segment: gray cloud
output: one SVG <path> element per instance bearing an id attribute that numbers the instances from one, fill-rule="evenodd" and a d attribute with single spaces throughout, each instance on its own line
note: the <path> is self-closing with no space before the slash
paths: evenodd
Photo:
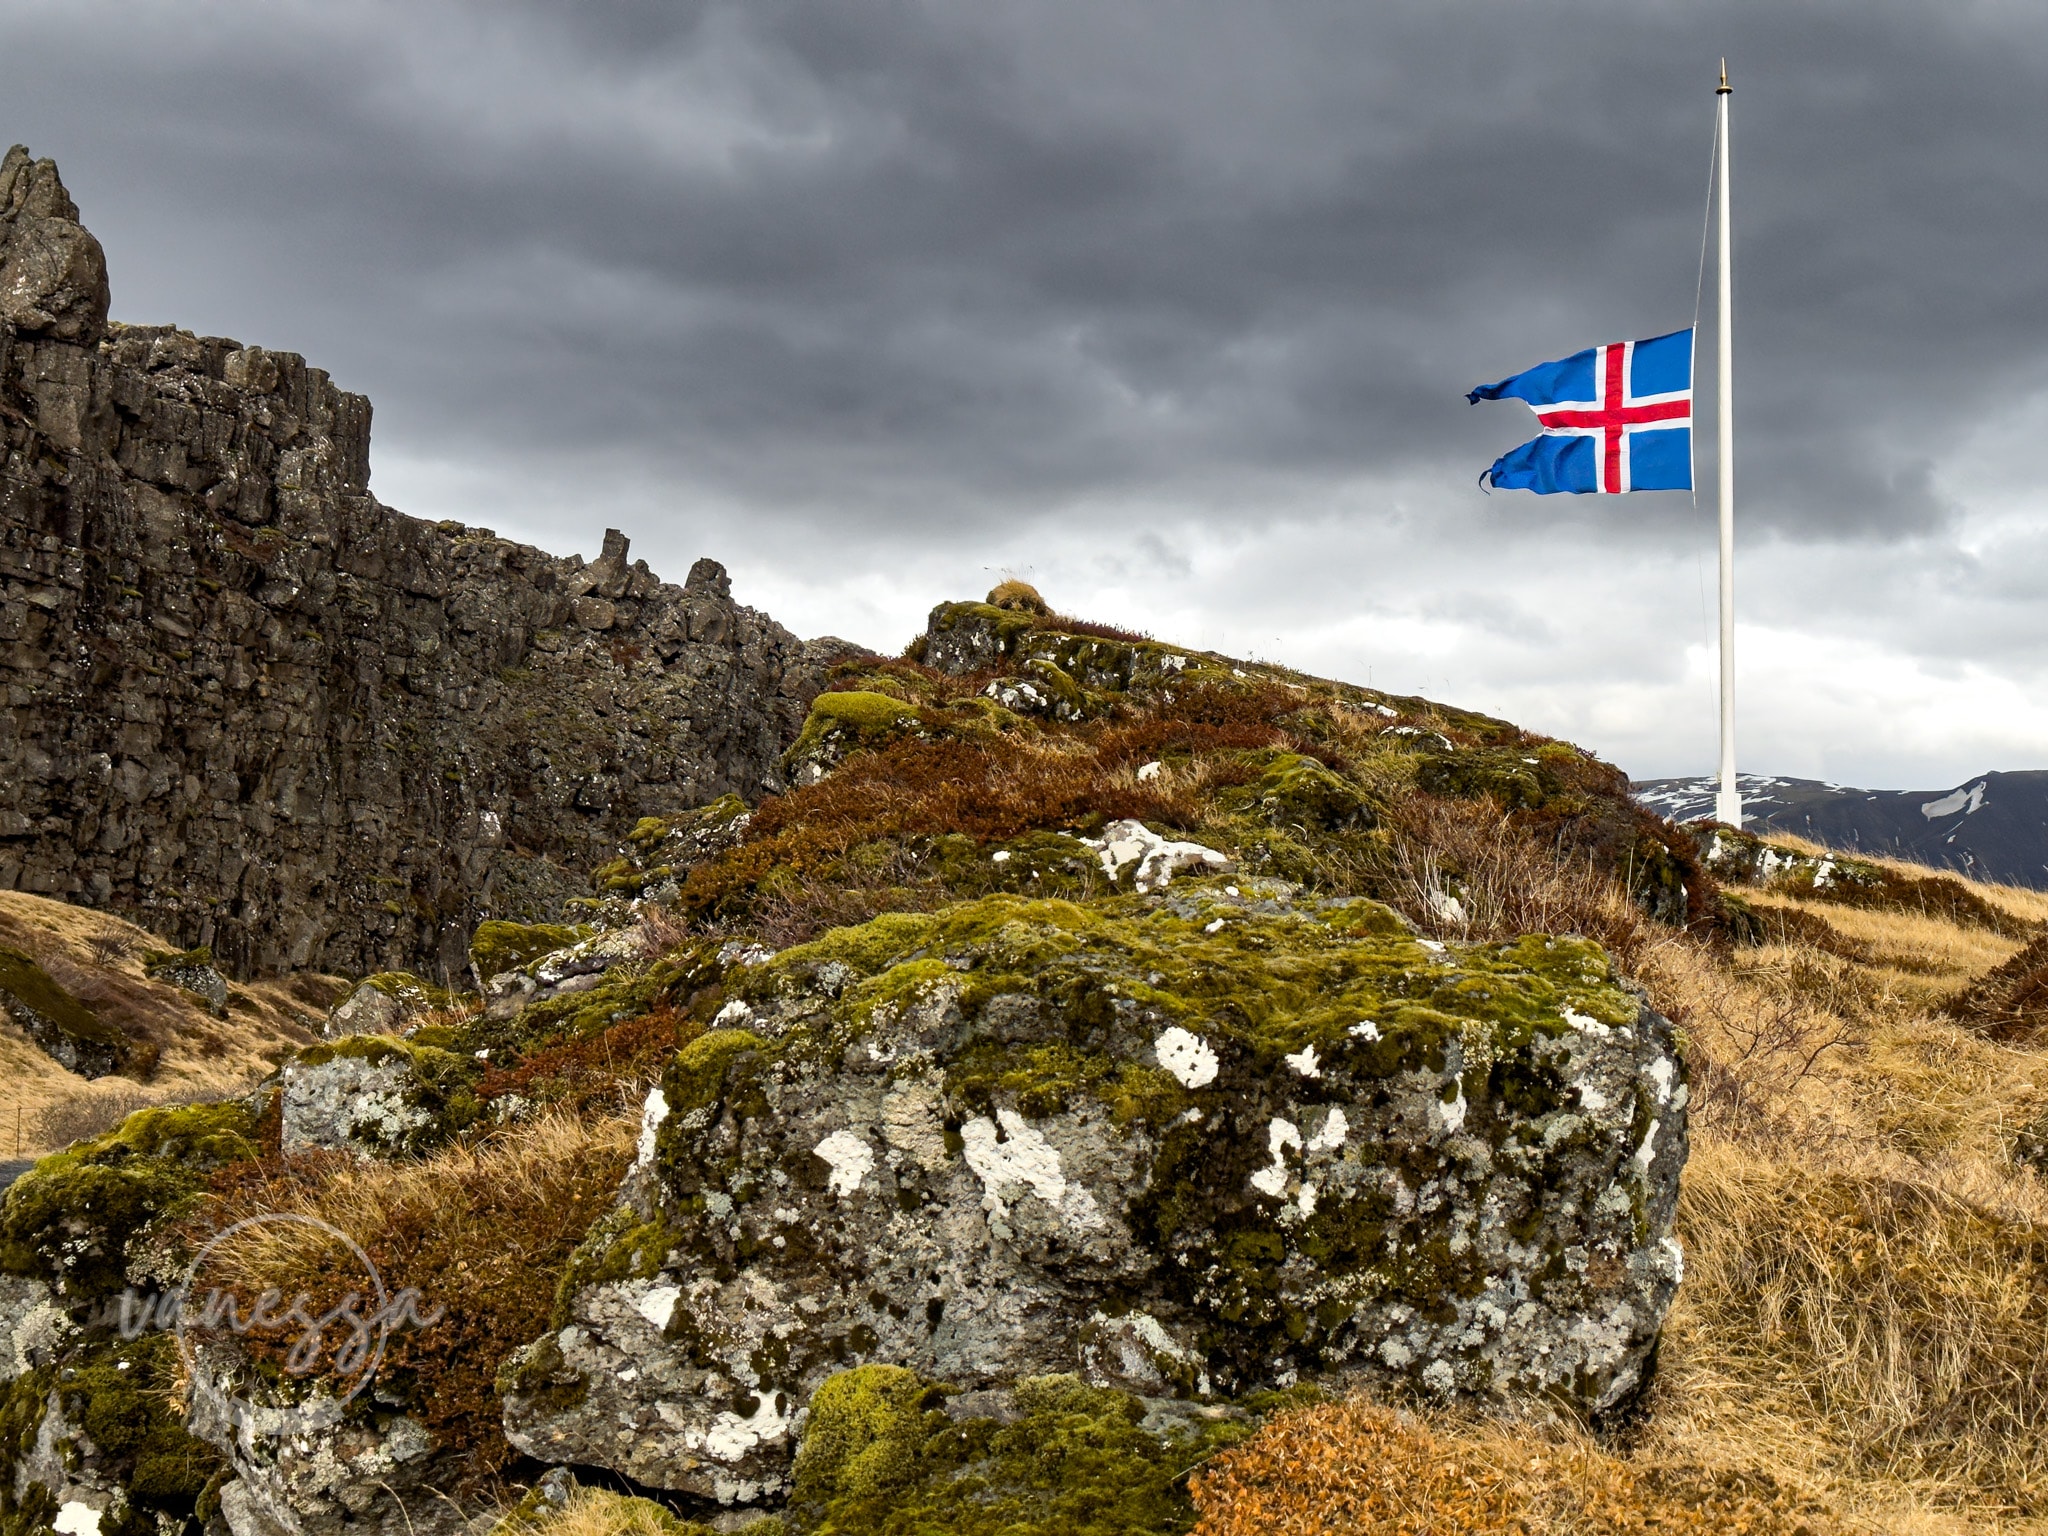
<path id="1" fill-rule="evenodd" d="M 1967 655 L 1954 613 L 1989 610 L 2006 672 L 2037 666 L 2045 631 L 2028 589 L 2048 550 L 2010 543 L 1998 562 L 1964 549 L 1975 503 L 1952 488 L 1959 441 L 2042 385 L 2048 354 L 2048 194 L 2037 175 L 2048 31 L 2028 9 L 1901 4 L 1285 3 L 1250 8 L 1215 0 L 1008 4 L 236 4 L 152 11 L 88 2 L 0 11 L 6 134 L 55 156 L 111 258 L 116 311 L 297 349 L 376 401 L 378 486 L 409 511 L 466 516 L 576 547 L 630 510 L 643 548 L 680 559 L 707 542 L 825 628 L 849 616 L 898 625 L 940 593 L 848 594 L 908 564 L 950 571 L 1089 545 L 1045 562 L 1155 622 L 1232 625 L 1275 593 L 1215 590 L 1199 613 L 1164 590 L 1204 584 L 1198 552 L 1251 536 L 1357 554 L 1369 600 L 1330 571 L 1243 574 L 1278 586 L 1271 648 L 1367 605 L 1442 627 L 1473 617 L 1468 689 L 1527 666 L 1669 685 L 1678 653 L 1586 652 L 1533 571 L 1584 568 L 1617 614 L 1693 556 L 1704 526 L 1682 498 L 1480 498 L 1473 477 L 1532 425 L 1519 406 L 1466 407 L 1469 386 L 1592 342 L 1679 326 L 1691 316 L 1716 56 L 1734 67 L 1744 536 L 1804 577 L 1758 580 L 1745 618 L 1782 627 L 1828 618 L 1908 659 Z M 1676 738 L 1674 695 L 1644 708 L 1643 752 Z M 1857 601 L 1827 596 L 1830 567 L 1857 571 Z"/>

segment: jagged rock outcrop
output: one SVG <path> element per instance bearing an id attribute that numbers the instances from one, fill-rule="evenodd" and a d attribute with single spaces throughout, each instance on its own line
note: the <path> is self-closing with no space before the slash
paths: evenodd
<path id="1" fill-rule="evenodd" d="M 1669 1024 L 1616 981 L 1598 945 L 1564 937 L 1452 946 L 1418 939 L 1390 909 L 1360 898 L 1304 902 L 1286 882 L 1210 880 L 1091 905 L 999 895 L 930 917 L 898 913 L 731 971 L 714 1027 L 673 1057 L 648 1110 L 625 1201 L 572 1259 L 557 1324 L 500 1375 L 512 1443 L 542 1460 L 609 1467 L 645 1483 L 738 1503 L 781 1493 L 812 1396 L 835 1371 L 880 1362 L 975 1393 L 1062 1371 L 1150 1398 L 1219 1399 L 1306 1382 L 1388 1384 L 1429 1395 L 1553 1392 L 1598 1413 L 1637 1390 L 1681 1270 L 1670 1227 L 1686 1150 L 1687 1088 Z"/>
<path id="2" fill-rule="evenodd" d="M 779 755 L 800 729 L 821 656 L 764 615 L 733 601 L 724 568 L 701 559 L 681 587 L 659 580 L 613 530 L 597 559 L 558 558 L 476 528 L 419 522 L 382 505 L 369 492 L 370 405 L 295 356 L 162 327 L 107 324 L 104 264 L 51 163 L 12 150 L 0 168 L 0 884 L 114 910 L 189 946 L 206 945 L 233 975 L 286 967 L 460 975 L 468 935 L 484 917 L 550 918 L 644 816 L 677 814 L 734 791 L 751 798 L 780 786 Z"/>

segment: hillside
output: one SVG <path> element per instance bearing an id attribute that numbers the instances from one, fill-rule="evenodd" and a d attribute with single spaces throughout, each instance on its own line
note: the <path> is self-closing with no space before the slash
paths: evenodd
<path id="1" fill-rule="evenodd" d="M 372 1418 L 342 1418 L 375 1479 L 244 1453 L 219 1416 L 280 1344 L 212 1336 L 198 1358 L 190 1428 L 148 1430 L 200 1470 L 141 1495 L 133 1453 L 93 1450 L 41 1508 L 90 1506 L 111 1532 L 220 1507 L 233 1530 L 337 1530 L 342 1498 L 437 1530 L 484 1529 L 526 1491 L 510 1532 L 652 1531 L 749 1510 L 785 1530 L 1388 1531 L 2037 1529 L 2044 1465 L 2038 1172 L 2048 1081 L 2020 984 L 2048 897 L 1782 842 L 1690 841 L 1636 809 L 1612 768 L 1496 720 L 1076 624 L 1012 591 L 941 608 L 904 658 L 842 661 L 786 754 L 784 795 L 643 822 L 593 874 L 581 928 L 487 923 L 472 938 L 482 993 L 447 996 L 398 976 L 359 987 L 328 1029 L 385 1028 L 303 1049 L 248 1100 L 129 1125 L 41 1166 L 0 1205 L 0 1258 L 23 1284 L 80 1307 L 233 1221 L 273 1210 L 320 1217 L 446 1314 L 390 1339 Z M 1570 1192 L 1629 1171 L 1639 1226 L 1585 1236 L 1622 1262 L 1547 1292 L 1566 1332 L 1464 1310 L 1595 1213 Z M 1657 1350 L 1583 1353 L 1541 1400 L 1548 1350 L 1615 1304 L 1663 1321 Z M 273 1237 L 211 1261 L 275 1284 L 340 1284 L 322 1240 Z M 88 1330 L 48 1360 L 83 1374 L 169 1365 Z M 1417 1269 L 1345 1247 L 1367 1233 L 1468 1233 Z M 113 1220 L 79 1205 L 75 1180 L 118 1165 L 132 1194 Z M 1407 1213 L 1362 1197 L 1396 1168 L 1403 1188 L 1473 1193 Z M 1682 1078 L 1625 990 L 1625 976 L 1679 1029 Z M 1542 1086 L 1551 1039 L 1571 1053 L 1577 1101 Z M 1665 1231 L 1683 1248 L 1683 1283 L 1653 1281 Z M 285 1375 L 259 1399 L 284 1412 L 312 1400 Z M 1575 1126 L 1584 1154 L 1517 1162 Z M 795 1283 L 810 1322 L 784 1333 L 774 1310 Z M 857 1254 L 865 1300 L 828 1279 Z"/>
<path id="2" fill-rule="evenodd" d="M 2048 770 L 1983 773 L 1947 791 L 1865 791 L 1817 781 L 1742 775 L 1746 822 L 1755 830 L 1794 835 L 1848 851 L 1905 859 L 1987 881 L 2048 889 Z M 1709 778 L 1639 781 L 1633 788 L 1644 805 L 1681 823 L 1713 814 L 1717 782 Z"/>

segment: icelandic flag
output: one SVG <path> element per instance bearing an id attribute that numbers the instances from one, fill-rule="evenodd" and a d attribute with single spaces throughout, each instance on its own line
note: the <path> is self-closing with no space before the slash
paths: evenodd
<path id="1" fill-rule="evenodd" d="M 1690 490 L 1693 330 L 1689 328 L 1650 339 L 1597 346 L 1471 391 L 1467 400 L 1518 398 L 1533 406 L 1544 433 L 1498 459 L 1480 479 L 1496 488 L 1524 488 L 1539 493 L 1623 493 L 1637 490 Z"/>

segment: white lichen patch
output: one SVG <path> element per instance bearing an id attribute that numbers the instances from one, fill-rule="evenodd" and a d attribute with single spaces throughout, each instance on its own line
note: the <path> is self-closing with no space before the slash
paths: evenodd
<path id="1" fill-rule="evenodd" d="M 714 1016 L 711 1022 L 713 1028 L 740 1028 L 752 1021 L 754 1015 L 750 1006 L 742 999 L 734 998 L 726 1003 Z"/>
<path id="2" fill-rule="evenodd" d="M 1274 1117 L 1270 1122 L 1268 1137 L 1272 1164 L 1253 1173 L 1249 1182 L 1254 1189 L 1273 1198 L 1281 1198 L 1285 1194 L 1288 1175 L 1285 1152 L 1290 1146 L 1299 1151 L 1303 1148 L 1303 1140 L 1298 1125 L 1281 1117 Z"/>
<path id="3" fill-rule="evenodd" d="M 1460 1087 L 1457 1096 L 1448 1102 L 1439 1100 L 1437 1105 L 1444 1128 L 1449 1134 L 1455 1134 L 1462 1129 L 1468 1110 L 1468 1103 Z"/>
<path id="4" fill-rule="evenodd" d="M 643 1114 L 634 1169 L 643 1169 L 652 1165 L 656 1152 L 658 1129 L 671 1112 L 662 1089 L 657 1086 L 650 1090 L 643 1107 Z"/>
<path id="5" fill-rule="evenodd" d="M 1651 1063 L 1647 1072 L 1656 1085 L 1659 1105 L 1669 1104 L 1672 1096 L 1672 1082 L 1675 1066 L 1671 1058 L 1660 1056 Z"/>
<path id="6" fill-rule="evenodd" d="M 1105 874 L 1115 881 L 1125 868 L 1134 865 L 1136 886 L 1141 892 L 1170 885 L 1173 874 L 1192 868 L 1220 870 L 1230 863 L 1224 854 L 1200 844 L 1165 839 L 1137 820 L 1129 819 L 1109 823 L 1099 838 L 1078 840 L 1097 852 Z"/>
<path id="7" fill-rule="evenodd" d="M 1179 1026 L 1171 1026 L 1155 1039 L 1155 1055 L 1160 1066 L 1169 1072 L 1187 1089 L 1200 1088 L 1214 1081 L 1218 1073 L 1219 1065 L 1216 1053 L 1202 1038 Z"/>
<path id="8" fill-rule="evenodd" d="M 828 1191 L 843 1197 L 855 1194 L 874 1165 L 874 1153 L 866 1141 L 854 1133 L 842 1129 L 827 1136 L 814 1147 L 814 1154 L 829 1165 Z"/>
<path id="9" fill-rule="evenodd" d="M 1066 1179 L 1057 1150 L 1016 1111 L 999 1108 L 996 1121 L 984 1116 L 967 1121 L 960 1129 L 965 1159 L 984 1187 L 983 1210 L 997 1217 L 1006 1212 L 1009 1203 L 1029 1192 L 1057 1210 L 1069 1225 L 1088 1229 L 1102 1224 L 1102 1216 L 1093 1195 Z"/>
<path id="10" fill-rule="evenodd" d="M 671 1285 L 654 1286 L 643 1294 L 634 1304 L 637 1311 L 656 1329 L 665 1330 L 673 1315 L 681 1295 L 680 1287 Z"/>
<path id="11" fill-rule="evenodd" d="M 1308 1079 L 1318 1079 L 1322 1075 L 1315 1046 L 1312 1042 L 1297 1053 L 1282 1055 L 1283 1062 L 1302 1077 Z"/>
<path id="12" fill-rule="evenodd" d="M 752 1415 L 742 1416 L 729 1410 L 721 1412 L 703 1433 L 701 1449 L 708 1457 L 728 1463 L 736 1463 L 760 1445 L 782 1440 L 793 1419 L 778 1408 L 778 1401 L 787 1401 L 778 1395 L 761 1397 Z"/>

